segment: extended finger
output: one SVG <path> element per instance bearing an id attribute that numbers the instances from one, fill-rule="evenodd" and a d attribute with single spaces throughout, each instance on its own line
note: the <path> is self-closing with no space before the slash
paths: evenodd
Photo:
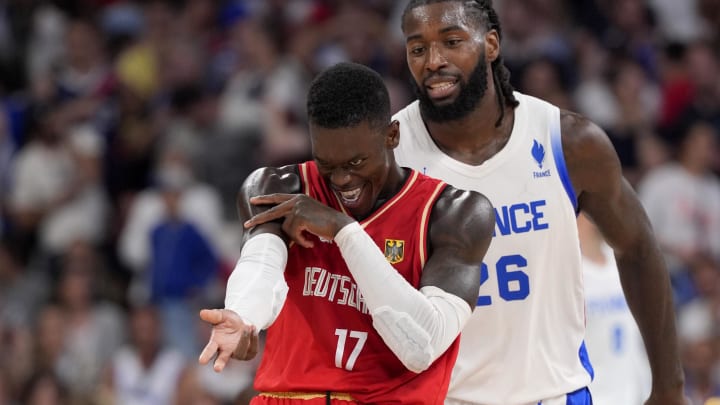
<path id="1" fill-rule="evenodd" d="M 275 194 L 269 194 L 251 197 L 249 201 L 251 204 L 255 205 L 276 204 L 280 204 L 293 198 L 297 195 L 295 194 L 273 193 Z"/>
<path id="2" fill-rule="evenodd" d="M 200 364 L 204 365 L 208 363 L 216 353 L 218 348 L 218 344 L 211 338 L 211 339 L 205 347 L 201 353 L 198 360 Z"/>
<path id="3" fill-rule="evenodd" d="M 216 309 L 204 309 L 200 311 L 199 315 L 202 320 L 209 323 L 213 325 L 223 322 L 223 311 Z"/>
<path id="4" fill-rule="evenodd" d="M 254 226 L 272 221 L 276 219 L 286 216 L 290 211 L 288 206 L 281 204 L 276 206 L 265 211 L 255 215 L 249 219 L 244 223 L 244 228 L 250 228 Z"/>
<path id="5" fill-rule="evenodd" d="M 228 350 L 220 350 L 216 359 L 214 363 L 214 367 L 213 367 L 216 372 L 218 372 L 222 371 L 225 367 L 232 353 Z"/>

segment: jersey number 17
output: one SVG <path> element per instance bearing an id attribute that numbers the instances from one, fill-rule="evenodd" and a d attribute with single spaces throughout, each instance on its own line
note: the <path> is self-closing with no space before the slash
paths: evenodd
<path id="1" fill-rule="evenodd" d="M 335 356 L 335 366 L 339 368 L 343 368 L 349 371 L 352 371 L 358 357 L 367 339 L 368 333 L 360 331 L 349 331 L 346 329 L 336 329 L 335 334 L 338 338 Z M 353 339 L 355 339 L 355 343 L 345 365 L 343 367 L 343 362 L 346 344 L 348 340 L 348 336 Z"/>

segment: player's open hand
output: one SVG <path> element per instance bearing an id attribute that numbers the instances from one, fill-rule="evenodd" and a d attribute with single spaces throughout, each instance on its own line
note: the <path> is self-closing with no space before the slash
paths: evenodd
<path id="1" fill-rule="evenodd" d="M 233 311 L 225 309 L 202 309 L 199 317 L 212 325 L 212 332 L 208 343 L 203 350 L 199 357 L 199 363 L 205 365 L 217 354 L 213 367 L 216 372 L 222 371 L 231 357 L 240 360 L 249 360 L 255 357 L 258 351 L 258 338 L 255 327 L 244 323 L 240 317 Z"/>
<path id="2" fill-rule="evenodd" d="M 313 247 L 313 243 L 303 232 L 308 232 L 326 240 L 332 240 L 340 229 L 354 220 L 350 217 L 303 194 L 271 194 L 251 198 L 250 203 L 257 205 L 271 205 L 275 206 L 254 216 L 244 223 L 244 227 L 248 228 L 277 219 L 285 217 L 282 228 L 289 238 L 301 246 L 308 248 Z"/>

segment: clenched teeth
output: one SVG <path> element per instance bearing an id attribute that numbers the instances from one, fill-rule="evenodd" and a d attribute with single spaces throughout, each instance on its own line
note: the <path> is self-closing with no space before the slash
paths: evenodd
<path id="1" fill-rule="evenodd" d="M 361 188 L 356 188 L 356 189 L 349 191 L 340 192 L 340 194 L 343 200 L 345 200 L 349 202 L 353 202 L 357 200 L 360 196 Z"/>
<path id="2" fill-rule="evenodd" d="M 454 82 L 444 82 L 440 83 L 437 83 L 429 85 L 428 87 L 432 89 L 447 88 L 452 87 L 450 86 L 454 85 Z"/>

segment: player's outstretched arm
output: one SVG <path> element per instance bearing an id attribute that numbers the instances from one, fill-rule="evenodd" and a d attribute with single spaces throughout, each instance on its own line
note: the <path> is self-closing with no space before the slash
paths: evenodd
<path id="1" fill-rule="evenodd" d="M 267 328 L 275 320 L 281 309 L 287 293 L 287 287 L 283 275 L 287 259 L 287 249 L 286 240 L 279 223 L 269 222 L 244 233 L 241 255 L 228 281 L 224 309 L 202 310 L 200 316 L 202 320 L 212 325 L 212 332 L 208 343 L 199 357 L 200 364 L 206 364 L 217 354 L 213 369 L 222 371 L 230 357 L 242 360 L 252 359 L 257 354 L 257 330 Z M 245 221 L 255 214 L 261 213 L 270 207 L 257 206 L 250 203 L 251 196 L 271 192 L 298 192 L 301 188 L 295 165 L 281 168 L 268 168 L 258 169 L 247 178 L 240 190 L 237 202 L 240 220 Z"/>
<path id="2" fill-rule="evenodd" d="M 659 247 L 646 214 L 633 189 L 622 175 L 621 165 L 613 147 L 606 135 L 600 128 L 583 117 L 573 113 L 563 112 L 562 120 L 563 145 L 566 162 L 578 200 L 579 208 L 590 216 L 614 250 L 622 284 L 628 304 L 639 326 L 647 351 L 653 378 L 651 395 L 646 404 L 669 405 L 684 404 L 683 388 L 684 380 L 679 356 L 673 304 L 668 273 Z"/>

